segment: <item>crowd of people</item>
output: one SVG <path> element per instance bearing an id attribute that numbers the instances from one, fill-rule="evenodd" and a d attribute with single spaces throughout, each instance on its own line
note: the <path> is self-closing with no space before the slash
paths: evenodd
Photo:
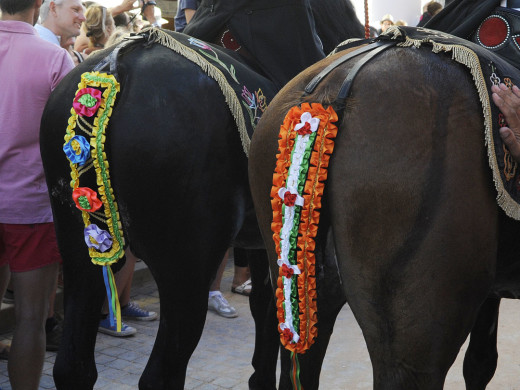
<path id="1" fill-rule="evenodd" d="M 0 74 L 3 93 L 0 97 L 0 118 L 2 138 L 0 145 L 0 271 L 0 299 L 4 294 L 9 283 L 14 294 L 16 323 L 11 346 L 0 344 L 0 359 L 8 359 L 8 371 L 13 388 L 36 389 L 41 375 L 45 349 L 58 349 L 61 328 L 54 312 L 54 303 L 61 260 L 57 247 L 51 212 L 39 149 L 39 125 L 44 106 L 51 92 L 68 72 L 93 52 L 112 44 L 126 34 L 137 32 L 147 24 L 160 27 L 162 19 L 154 4 L 141 3 L 137 8 L 132 0 L 123 0 L 119 6 L 110 9 L 96 2 L 76 0 L 0 0 Z M 520 89 L 493 88 L 493 99 L 506 116 L 512 128 L 501 128 L 505 143 L 520 161 Z M 135 264 L 139 260 L 127 249 L 125 266 L 115 275 L 124 320 L 156 320 L 157 313 L 145 310 L 129 299 Z M 208 308 L 222 316 L 230 318 L 238 316 L 236 312 L 219 290 L 222 276 L 229 257 L 225 254 L 209 293 Z M 251 290 L 251 282 L 245 253 L 235 247 L 234 254 L 235 270 L 232 285 L 232 292 L 248 296 Z M 181 33 L 191 21 L 199 5 L 196 0 L 180 0 L 174 28 Z M 99 331 L 114 336 L 129 336 L 136 333 L 136 329 L 124 323 L 121 332 L 117 332 L 107 319 L 108 308 L 105 302 L 100 315 Z M 425 5 L 420 25 L 424 24 L 443 8 L 438 2 L 431 1 Z M 404 21 L 394 21 L 392 15 L 388 14 L 381 18 L 381 33 L 394 24 L 407 25 Z M 136 8 L 140 9 L 143 16 L 131 12 Z"/>
<path id="2" fill-rule="evenodd" d="M 92 52 L 103 48 L 133 32 L 138 32 L 147 25 L 160 26 L 165 20 L 159 17 L 160 9 L 154 5 L 147 6 L 144 2 L 141 13 L 135 10 L 135 0 L 123 0 L 121 4 L 110 9 L 94 1 L 68 0 L 44 1 L 41 7 L 39 21 L 35 26 L 40 37 L 67 50 L 76 65 L 84 60 Z"/>
<path id="3" fill-rule="evenodd" d="M 443 9 L 443 5 L 435 0 L 431 0 L 423 5 L 422 13 L 417 24 L 417 27 L 421 27 L 425 25 L 431 18 L 439 13 Z M 406 26 L 409 24 L 403 19 L 394 20 L 394 17 L 389 13 L 381 17 L 380 22 L 380 27 L 377 31 L 377 36 L 383 33 L 391 26 Z"/>

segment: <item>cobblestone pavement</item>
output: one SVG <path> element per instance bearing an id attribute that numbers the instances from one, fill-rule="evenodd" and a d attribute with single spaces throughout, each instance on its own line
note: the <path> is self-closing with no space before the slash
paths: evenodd
<path id="1" fill-rule="evenodd" d="M 201 340 L 189 363 L 185 389 L 196 390 L 247 389 L 247 381 L 252 372 L 250 362 L 253 350 L 254 327 L 246 297 L 231 293 L 230 288 L 233 271 L 231 260 L 226 269 L 222 283 L 223 294 L 239 312 L 239 317 L 232 319 L 223 318 L 209 311 Z M 95 389 L 119 390 L 136 389 L 138 381 L 153 345 L 159 321 L 130 323 L 139 330 L 136 336 L 125 338 L 117 338 L 98 333 L 96 349 L 96 361 L 99 374 Z M 370 363 L 361 332 L 347 305 L 340 313 L 321 375 L 321 388 L 331 390 L 372 389 L 372 375 Z M 518 314 L 520 310 L 520 301 L 503 300 L 499 329 L 499 365 L 495 377 L 487 390 L 520 390 L 518 376 L 520 369 L 520 357 L 517 351 L 520 344 L 520 335 L 516 331 Z M 148 310 L 159 311 L 159 301 L 155 283 L 149 278 L 139 278 L 132 288 L 133 299 Z M 464 344 L 458 358 L 448 375 L 445 390 L 464 390 L 462 374 L 462 357 L 466 348 Z M 47 352 L 40 389 L 53 389 L 52 368 L 56 353 Z M 7 363 L 0 360 L 0 390 L 11 390 L 7 376 Z M 11 333 L 0 334 L 0 340 L 9 341 Z"/>

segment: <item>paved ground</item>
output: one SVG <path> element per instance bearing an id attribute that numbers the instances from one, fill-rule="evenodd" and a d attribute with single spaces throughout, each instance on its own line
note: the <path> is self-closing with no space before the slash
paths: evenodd
<path id="1" fill-rule="evenodd" d="M 189 364 L 186 384 L 185 388 L 195 390 L 247 389 L 247 380 L 251 373 L 250 361 L 253 349 L 253 322 L 249 311 L 247 298 L 229 292 L 232 276 L 232 262 L 229 262 L 222 283 L 222 288 L 226 297 L 239 312 L 239 317 L 234 319 L 225 319 L 209 311 L 202 338 Z M 138 335 L 128 338 L 116 338 L 102 334 L 98 334 L 96 357 L 99 374 L 95 389 L 120 390 L 137 389 L 137 383 L 153 345 L 159 321 L 147 323 L 132 323 L 138 330 Z M 349 308 L 345 307 L 340 314 L 321 376 L 321 388 L 332 390 L 372 390 L 372 375 L 369 359 L 360 330 L 355 321 Z M 503 300 L 499 330 L 499 366 L 494 379 L 488 387 L 489 390 L 520 390 L 520 355 L 517 351 L 520 347 L 520 333 L 517 332 L 520 307 L 520 301 Z M 147 270 L 141 272 L 133 287 L 133 299 L 150 310 L 158 311 L 159 305 L 158 296 L 155 284 L 147 275 Z M 466 346 L 463 346 L 456 362 L 448 376 L 445 388 L 449 390 L 464 390 L 462 375 L 462 357 Z M 40 389 L 53 389 L 52 368 L 56 353 L 48 353 L 41 382 Z M 5 361 L 0 361 L 0 390 L 11 390 L 7 376 L 7 365 Z M 0 340 L 9 340 L 11 333 L 0 334 Z"/>

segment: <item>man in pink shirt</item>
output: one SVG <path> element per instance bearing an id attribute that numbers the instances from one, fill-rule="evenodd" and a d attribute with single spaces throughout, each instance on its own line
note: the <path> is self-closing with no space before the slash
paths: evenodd
<path id="1" fill-rule="evenodd" d="M 0 83 L 2 92 L 0 100 L 0 275 L 7 275 L 10 268 L 13 287 L 16 292 L 15 306 L 16 326 L 13 336 L 8 365 L 9 376 L 13 389 L 38 389 L 45 353 L 45 320 L 47 316 L 49 297 L 53 289 L 60 261 L 52 220 L 52 214 L 39 149 L 39 132 L 41 116 L 46 102 L 51 92 L 59 82 L 73 67 L 73 63 L 67 51 L 40 38 L 33 27 L 37 20 L 42 0 L 0 0 L 2 15 L 0 19 Z M 0 299 L 5 291 L 6 277 L 0 277 Z"/>

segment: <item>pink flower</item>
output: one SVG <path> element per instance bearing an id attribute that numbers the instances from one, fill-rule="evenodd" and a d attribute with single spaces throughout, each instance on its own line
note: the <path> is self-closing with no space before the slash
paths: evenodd
<path id="1" fill-rule="evenodd" d="M 81 116 L 85 116 L 92 117 L 96 112 L 101 104 L 102 94 L 100 90 L 93 88 L 84 88 L 79 90 L 74 99 L 73 103 L 73 107 L 76 113 Z"/>

